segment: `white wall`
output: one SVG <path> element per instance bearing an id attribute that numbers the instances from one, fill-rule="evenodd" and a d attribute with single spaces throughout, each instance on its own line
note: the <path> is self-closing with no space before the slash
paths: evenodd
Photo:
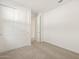
<path id="1" fill-rule="evenodd" d="M 43 15 L 44 18 L 42 20 L 43 25 L 42 26 L 42 37 L 43 41 L 47 41 L 48 42 L 56 45 L 62 47 L 73 51 L 79 53 L 79 1 L 77 0 L 73 1 L 72 1 L 57 8 L 48 12 Z"/>
<path id="2" fill-rule="evenodd" d="M 31 11 L 32 10 L 21 7 L 14 9 L 8 7 L 0 6 L 0 52 L 2 52 L 13 49 L 25 46 L 30 46 L 31 44 Z"/>
<path id="3" fill-rule="evenodd" d="M 32 40 L 35 40 L 36 38 L 36 26 L 37 16 L 36 15 L 32 15 L 31 20 L 31 36 Z"/>
<path id="4" fill-rule="evenodd" d="M 36 39 L 39 43 L 41 40 L 41 17 L 42 13 L 38 13 L 37 17 L 36 26 Z"/>

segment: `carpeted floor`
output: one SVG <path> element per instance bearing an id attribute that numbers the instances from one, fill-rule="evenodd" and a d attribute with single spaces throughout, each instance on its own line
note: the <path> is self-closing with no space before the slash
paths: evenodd
<path id="1" fill-rule="evenodd" d="M 19 49 L 12 50 L 5 53 L 0 54 L 0 59 L 79 59 L 79 54 L 74 53 L 63 49 L 55 46 L 53 45 L 51 46 L 50 44 L 46 43 L 40 43 L 42 44 L 38 43 L 34 43 L 33 46 L 29 47 L 17 48 Z"/>

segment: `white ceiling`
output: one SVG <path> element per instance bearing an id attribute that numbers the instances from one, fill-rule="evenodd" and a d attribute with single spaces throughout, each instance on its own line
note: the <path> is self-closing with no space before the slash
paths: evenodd
<path id="1" fill-rule="evenodd" d="M 16 1 L 25 6 L 25 7 L 29 7 L 30 8 L 35 12 L 44 12 L 49 10 L 49 9 L 57 7 L 57 1 L 55 0 L 14 0 Z"/>
<path id="2" fill-rule="evenodd" d="M 16 2 L 16 3 L 21 5 L 27 8 L 31 8 L 33 12 L 35 12 L 35 13 L 39 13 L 39 12 L 45 12 L 55 8 L 58 6 L 71 0 L 63 0 L 63 2 L 62 3 L 58 3 L 59 0 L 6 0 L 6 1 L 11 1 L 15 3 Z M 3 1 L 3 0 L 2 0 Z M 4 1 L 5 1 L 5 0 Z"/>

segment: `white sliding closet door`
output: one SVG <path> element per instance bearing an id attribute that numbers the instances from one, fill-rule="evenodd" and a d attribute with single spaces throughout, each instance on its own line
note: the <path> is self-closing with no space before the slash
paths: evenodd
<path id="1" fill-rule="evenodd" d="M 0 52 L 1 52 L 12 49 L 19 48 L 20 47 L 27 46 L 31 45 L 31 39 L 30 35 L 32 34 L 30 34 L 31 30 L 30 32 L 31 20 L 31 11 L 29 9 L 21 8 L 12 8 L 1 6 L 0 7 Z"/>

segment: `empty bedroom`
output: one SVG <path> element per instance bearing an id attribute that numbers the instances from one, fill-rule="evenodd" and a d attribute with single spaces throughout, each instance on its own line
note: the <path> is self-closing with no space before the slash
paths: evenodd
<path id="1" fill-rule="evenodd" d="M 79 59 L 79 0 L 0 0 L 0 59 Z"/>

